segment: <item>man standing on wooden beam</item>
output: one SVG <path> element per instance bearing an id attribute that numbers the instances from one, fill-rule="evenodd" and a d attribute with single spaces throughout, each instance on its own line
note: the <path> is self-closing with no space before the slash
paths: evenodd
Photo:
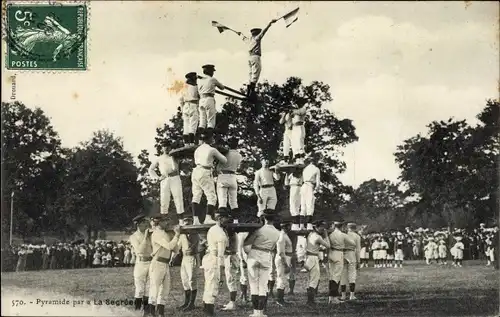
<path id="1" fill-rule="evenodd" d="M 194 159 L 196 167 L 194 168 L 191 176 L 192 184 L 192 206 L 194 222 L 194 225 L 200 225 L 199 218 L 202 212 L 202 207 L 198 204 L 200 204 L 203 193 L 206 195 L 207 201 L 207 209 L 204 224 L 211 224 L 215 223 L 213 217 L 216 210 L 217 198 L 214 179 L 213 180 L 212 171 L 214 160 L 216 160 L 222 164 L 226 164 L 227 160 L 225 156 L 220 153 L 217 149 L 209 145 L 212 136 L 203 133 L 202 138 L 203 144 L 196 149 L 194 153 Z"/>
<path id="2" fill-rule="evenodd" d="M 186 79 L 186 85 L 182 96 L 180 100 L 183 122 L 183 140 L 185 146 L 197 144 L 198 142 L 197 137 L 195 140 L 195 135 L 197 132 L 199 121 L 199 115 L 198 104 L 200 99 L 198 90 L 197 81 L 197 72 L 191 72 L 185 75 Z"/>
<path id="3" fill-rule="evenodd" d="M 204 77 L 201 77 L 198 82 L 198 90 L 200 98 L 199 105 L 199 122 L 198 135 L 204 133 L 209 136 L 210 140 L 213 136 L 213 132 L 216 124 L 216 105 L 214 95 L 215 97 L 215 89 L 218 88 L 223 91 L 226 87 L 213 77 L 216 70 L 214 65 L 209 64 L 202 66 Z"/>
<path id="4" fill-rule="evenodd" d="M 179 224 L 182 225 L 183 221 L 184 206 L 182 184 L 179 171 L 179 164 L 177 160 L 168 154 L 171 149 L 169 146 L 163 146 L 163 154 L 158 157 L 149 167 L 148 171 L 151 178 L 160 182 L 160 206 L 161 214 L 168 214 L 171 197 L 173 198 L 179 220 Z M 156 172 L 156 168 L 160 170 L 160 176 Z"/>
<path id="5" fill-rule="evenodd" d="M 259 217 L 265 212 L 271 211 L 272 212 L 274 211 L 277 203 L 277 197 L 276 190 L 274 186 L 274 179 L 279 180 L 280 176 L 278 173 L 274 172 L 269 169 L 269 160 L 265 157 L 261 162 L 262 167 L 255 172 L 254 186 L 254 190 L 256 194 L 257 198 L 258 212 L 257 217 Z"/>

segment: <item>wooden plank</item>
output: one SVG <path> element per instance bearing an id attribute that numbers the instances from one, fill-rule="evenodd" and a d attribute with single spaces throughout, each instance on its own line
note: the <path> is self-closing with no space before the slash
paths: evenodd
<path id="1" fill-rule="evenodd" d="M 277 164 L 275 165 L 270 167 L 269 169 L 287 173 L 295 172 L 294 171 L 303 169 L 306 166 L 303 164 Z"/>
<path id="2" fill-rule="evenodd" d="M 261 227 L 262 225 L 258 223 L 239 223 L 237 224 L 231 223 L 227 225 L 227 228 L 236 232 L 247 232 L 255 230 Z M 208 231 L 214 224 L 203 224 L 199 225 L 191 225 L 181 226 L 180 229 L 181 233 L 203 233 Z"/>
<path id="3" fill-rule="evenodd" d="M 169 153 L 169 155 L 173 157 L 178 159 L 187 158 L 192 158 L 194 154 L 194 152 L 198 146 L 199 145 L 189 145 L 191 146 L 186 146 L 172 150 Z"/>

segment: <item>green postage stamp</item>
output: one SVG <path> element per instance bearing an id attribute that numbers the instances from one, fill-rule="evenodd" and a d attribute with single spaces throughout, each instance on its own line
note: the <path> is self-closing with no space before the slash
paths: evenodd
<path id="1" fill-rule="evenodd" d="M 10 70 L 48 70 L 63 71 L 67 70 L 78 71 L 87 71 L 87 36 L 88 8 L 86 2 L 62 2 L 46 3 L 34 2 L 8 3 L 5 11 L 6 39 L 7 44 L 6 67 Z"/>

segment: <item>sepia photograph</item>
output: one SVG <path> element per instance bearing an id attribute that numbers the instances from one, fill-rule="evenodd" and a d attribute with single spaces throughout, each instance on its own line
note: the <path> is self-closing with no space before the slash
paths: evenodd
<path id="1" fill-rule="evenodd" d="M 7 0 L 2 2 L 1 171 L 1 316 L 238 317 L 336 316 L 341 317 L 500 317 L 499 230 L 500 178 L 500 3 L 493 1 L 213 1 Z"/>

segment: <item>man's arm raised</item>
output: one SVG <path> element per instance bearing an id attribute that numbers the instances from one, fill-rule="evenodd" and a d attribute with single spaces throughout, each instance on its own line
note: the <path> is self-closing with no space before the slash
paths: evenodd
<path id="1" fill-rule="evenodd" d="M 268 30 L 271 26 L 273 24 L 278 20 L 274 19 L 272 20 L 271 21 L 267 26 L 262 30 L 260 34 L 256 36 L 256 40 L 261 40 L 267 32 Z"/>

